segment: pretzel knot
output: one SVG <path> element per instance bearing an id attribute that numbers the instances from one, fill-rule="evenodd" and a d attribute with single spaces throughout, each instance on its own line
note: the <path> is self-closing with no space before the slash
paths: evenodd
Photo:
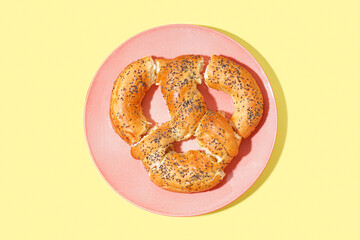
<path id="1" fill-rule="evenodd" d="M 171 60 L 165 59 L 158 59 L 154 60 L 150 57 L 145 57 L 134 62 L 125 68 L 114 83 L 110 106 L 110 117 L 114 129 L 124 141 L 131 145 L 131 153 L 133 157 L 142 161 L 152 181 L 159 186 L 170 191 L 183 192 L 197 192 L 204 191 L 213 187 L 225 177 L 224 169 L 237 153 L 242 139 L 248 137 L 258 124 L 262 116 L 263 108 L 263 101 L 261 92 L 253 77 L 243 67 L 224 57 L 213 55 L 210 60 L 204 75 L 206 84 L 210 87 L 230 94 L 234 102 L 235 112 L 229 121 L 222 112 L 207 109 L 203 97 L 197 88 L 197 84 L 201 84 L 204 61 L 202 56 L 192 55 L 184 55 Z M 150 124 L 142 112 L 141 102 L 147 91 L 153 84 L 160 85 L 162 94 L 167 104 L 171 120 L 161 125 L 150 128 Z M 185 153 L 178 153 L 174 151 L 173 145 L 174 141 L 182 141 L 188 139 L 194 135 L 198 143 L 204 150 L 200 151 L 191 150 Z"/>

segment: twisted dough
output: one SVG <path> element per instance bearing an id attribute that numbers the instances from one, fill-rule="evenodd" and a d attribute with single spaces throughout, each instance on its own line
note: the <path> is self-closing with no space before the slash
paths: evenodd
<path id="1" fill-rule="evenodd" d="M 194 55 L 183 55 L 172 60 L 164 59 L 158 59 L 154 62 L 149 56 L 137 61 L 130 65 L 121 73 L 114 86 L 111 98 L 110 116 L 115 131 L 126 141 L 132 145 L 131 152 L 133 157 L 142 161 L 149 174 L 150 179 L 159 186 L 170 191 L 183 192 L 195 192 L 204 191 L 213 187 L 221 181 L 225 175 L 224 169 L 231 160 L 238 152 L 238 148 L 243 137 L 247 137 L 259 122 L 262 112 L 262 96 L 256 82 L 246 70 L 225 58 L 212 56 L 205 74 L 205 81 L 208 86 L 225 92 L 231 95 L 234 101 L 235 111 L 231 120 L 226 119 L 223 113 L 207 110 L 203 96 L 197 89 L 196 85 L 201 83 L 202 77 L 201 73 L 204 65 L 203 57 Z M 155 126 L 148 131 L 149 124 L 142 113 L 141 101 L 149 87 L 155 83 L 159 85 L 169 110 L 171 120 L 159 126 Z M 189 151 L 185 153 L 178 153 L 174 151 L 172 143 L 190 138 L 191 136 L 195 136 L 199 144 L 205 151 Z"/>

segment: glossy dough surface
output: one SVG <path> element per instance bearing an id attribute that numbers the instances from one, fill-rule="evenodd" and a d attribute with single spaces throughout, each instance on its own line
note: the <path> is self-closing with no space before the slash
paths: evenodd
<path id="1" fill-rule="evenodd" d="M 247 137 L 255 128 L 261 118 L 262 112 L 262 96 L 258 86 L 250 73 L 237 64 L 223 57 L 213 55 L 205 72 L 205 82 L 208 86 L 225 92 L 232 96 L 234 101 L 235 111 L 231 119 L 227 119 L 223 113 L 207 109 L 203 97 L 197 88 L 197 84 L 201 84 L 204 61 L 202 56 L 194 55 L 186 55 L 171 59 L 158 59 L 154 60 L 150 57 L 145 57 L 131 64 L 122 71 L 115 82 L 110 103 L 110 115 L 113 127 L 123 140 L 132 145 L 131 153 L 134 158 L 141 160 L 149 174 L 149 178 L 157 185 L 167 190 L 179 192 L 198 192 L 207 190 L 218 184 L 225 176 L 224 169 L 237 153 L 242 137 Z M 142 113 L 141 101 L 152 84 L 160 85 L 162 93 L 168 108 L 171 120 L 159 126 L 154 126 L 149 129 L 150 125 Z M 192 150 L 185 153 L 178 153 L 174 151 L 172 143 L 185 140 L 195 135 L 198 144 L 205 150 L 199 151 Z"/>
<path id="2" fill-rule="evenodd" d="M 128 65 L 119 75 L 114 84 L 111 96 L 110 109 L 110 117 L 114 130 L 119 134 L 121 138 L 129 144 L 133 144 L 141 139 L 141 136 L 146 133 L 150 126 L 150 125 L 143 113 L 141 103 L 147 91 L 155 82 L 155 63 L 151 57 L 145 57 Z"/>
<path id="3" fill-rule="evenodd" d="M 240 136 L 246 138 L 252 133 L 258 124 L 263 114 L 263 98 L 260 89 L 252 75 L 243 67 L 225 57 L 213 55 L 210 60 L 205 73 L 205 82 L 207 86 L 224 92 L 228 94 L 232 97 L 234 104 L 234 113 L 231 118 Z"/>

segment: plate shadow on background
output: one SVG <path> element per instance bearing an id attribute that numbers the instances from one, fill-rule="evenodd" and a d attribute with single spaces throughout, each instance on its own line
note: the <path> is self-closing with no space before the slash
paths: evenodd
<path id="1" fill-rule="evenodd" d="M 224 211 L 240 203 L 246 199 L 259 189 L 259 188 L 269 177 L 273 171 L 277 164 L 279 160 L 283 150 L 286 138 L 287 132 L 287 126 L 288 122 L 286 101 L 285 100 L 285 96 L 280 83 L 274 71 L 270 65 L 262 55 L 252 46 L 244 40 L 237 36 L 225 30 L 210 26 L 202 25 L 203 26 L 215 30 L 224 34 L 231 38 L 240 44 L 247 49 L 250 53 L 259 63 L 267 76 L 269 80 L 274 93 L 275 98 L 277 107 L 278 124 L 277 129 L 277 134 L 275 143 L 273 151 L 267 165 L 264 170 L 260 176 L 252 186 L 241 196 L 233 202 L 226 206 L 218 210 L 210 213 L 204 215 L 215 214 L 219 212 Z"/>

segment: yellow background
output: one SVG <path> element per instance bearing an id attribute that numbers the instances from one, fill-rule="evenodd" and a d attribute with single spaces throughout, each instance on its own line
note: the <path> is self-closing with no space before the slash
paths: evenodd
<path id="1" fill-rule="evenodd" d="M 359 4 L 355 1 L 205 1 L 199 0 L 165 1 L 10 1 L 0 0 L 0 108 L 0 239 L 211 239 L 360 239 L 359 222 L 360 209 L 359 176 L 360 163 L 359 146 L 359 103 L 360 81 L 359 77 L 360 35 Z M 83 128 L 83 113 L 86 94 L 91 81 L 99 66 L 116 47 L 133 35 L 149 28 L 172 23 L 187 23 L 203 25 L 219 29 L 244 45 L 256 58 L 268 74 L 278 102 L 279 114 L 279 133 L 274 152 L 264 173 L 250 191 L 229 206 L 217 212 L 201 216 L 181 218 L 156 215 L 132 205 L 118 195 L 104 180 L 93 163 L 86 144 Z"/>

